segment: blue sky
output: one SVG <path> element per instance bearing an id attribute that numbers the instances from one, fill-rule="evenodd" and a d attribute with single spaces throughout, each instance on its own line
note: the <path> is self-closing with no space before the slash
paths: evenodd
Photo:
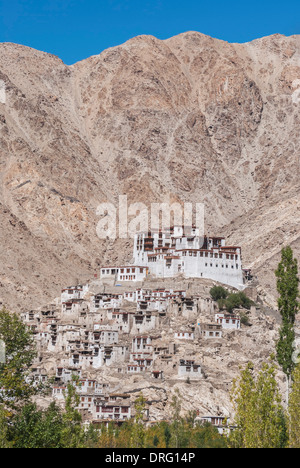
<path id="1" fill-rule="evenodd" d="M 256 38 L 276 33 L 288 35 L 300 34 L 300 0 L 273 1 L 267 0 L 236 1 L 206 0 L 154 0 L 150 1 L 126 0 L 0 0 L 0 42 L 12 42 L 22 44 L 57 55 L 67 64 L 71 64 L 95 54 L 99 54 L 104 49 L 120 44 L 137 35 L 150 34 L 162 39 L 191 30 L 198 31 L 211 36 L 231 42 L 246 42 Z"/>

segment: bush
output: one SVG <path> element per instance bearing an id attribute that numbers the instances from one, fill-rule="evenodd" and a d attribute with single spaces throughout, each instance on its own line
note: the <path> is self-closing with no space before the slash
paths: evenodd
<path id="1" fill-rule="evenodd" d="M 216 301 L 223 299 L 226 299 L 228 295 L 228 291 L 222 287 L 220 286 L 215 286 L 210 290 L 210 294 L 213 300 Z"/>
<path id="2" fill-rule="evenodd" d="M 234 309 L 239 308 L 244 308 L 248 310 L 249 310 L 254 303 L 242 292 L 237 292 L 239 293 L 231 293 L 226 299 L 222 298 L 218 300 L 218 304 L 220 309 L 225 309 L 230 313 L 232 313 Z"/>
<path id="3" fill-rule="evenodd" d="M 243 313 L 240 314 L 241 324 L 248 326 L 249 324 L 250 326 L 249 318 L 247 314 Z"/>

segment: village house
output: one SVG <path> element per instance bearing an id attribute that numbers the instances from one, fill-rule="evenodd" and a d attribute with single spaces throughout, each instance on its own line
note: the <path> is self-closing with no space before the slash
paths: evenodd
<path id="1" fill-rule="evenodd" d="M 98 343 L 102 345 L 106 345 L 117 344 L 119 339 L 119 333 L 117 328 L 112 326 L 98 324 L 94 324 L 94 342 Z"/>
<path id="2" fill-rule="evenodd" d="M 153 351 L 154 355 L 159 356 L 174 354 L 176 353 L 176 347 L 175 343 L 171 342 L 167 342 L 158 338 L 153 343 Z"/>
<path id="3" fill-rule="evenodd" d="M 168 301 L 166 299 L 158 298 L 153 298 L 151 299 L 150 297 L 145 299 L 137 301 L 137 309 L 138 311 L 147 312 L 154 312 L 152 311 L 165 312 L 166 310 L 168 305 Z"/>
<path id="4" fill-rule="evenodd" d="M 61 366 L 56 368 L 55 381 L 57 383 L 61 383 L 66 384 L 72 381 L 72 378 L 75 377 L 80 378 L 81 376 L 81 369 L 76 369 L 73 367 L 65 367 Z"/>
<path id="5" fill-rule="evenodd" d="M 151 331 L 152 330 L 156 329 L 159 323 L 159 318 L 157 313 L 153 312 L 148 312 L 144 313 L 140 311 L 133 315 L 133 323 L 131 333 L 135 334 L 136 333 L 146 333 Z"/>
<path id="6" fill-rule="evenodd" d="M 103 395 L 109 391 L 110 387 L 110 385 L 105 383 L 101 383 L 96 380 L 86 379 L 80 379 L 76 388 L 79 395 L 85 394 L 102 395 Z"/>
<path id="7" fill-rule="evenodd" d="M 65 394 L 67 390 L 68 389 L 64 386 L 53 386 L 52 391 L 52 395 L 54 399 L 60 401 L 64 401 L 65 399 Z"/>
<path id="8" fill-rule="evenodd" d="M 196 421 L 198 421 L 202 423 L 208 423 L 212 425 L 217 428 L 218 431 L 220 435 L 226 434 L 228 435 L 230 431 L 233 427 L 229 425 L 228 419 L 222 416 L 202 416 L 204 417 L 197 416 L 195 420 Z"/>
<path id="9" fill-rule="evenodd" d="M 184 340 L 194 340 L 195 338 L 194 332 L 190 331 L 178 331 L 180 332 L 175 332 L 174 337 L 175 339 Z"/>
<path id="10" fill-rule="evenodd" d="M 222 336 L 222 325 L 216 324 L 201 324 L 200 327 L 201 332 L 200 330 L 201 337 L 206 338 L 221 338 Z"/>
<path id="11" fill-rule="evenodd" d="M 164 380 L 164 372 L 161 370 L 153 370 L 151 373 L 152 378 L 156 380 Z"/>
<path id="12" fill-rule="evenodd" d="M 189 297 L 185 297 L 183 298 L 182 299 L 181 310 L 182 316 L 188 319 L 191 319 L 198 315 L 198 307 L 197 303 L 193 298 Z"/>
<path id="13" fill-rule="evenodd" d="M 67 320 L 73 320 L 73 323 L 78 323 L 79 317 L 82 315 L 86 315 L 88 312 L 88 307 L 86 302 L 82 299 L 71 299 L 67 301 L 62 303 L 62 318 L 67 318 Z"/>
<path id="14" fill-rule="evenodd" d="M 122 295 L 114 294 L 107 294 L 101 293 L 93 296 L 91 301 L 92 305 L 91 309 L 93 313 L 99 309 L 103 309 L 120 308 L 122 304 L 123 297 Z"/>
<path id="15" fill-rule="evenodd" d="M 147 367 L 142 365 L 131 363 L 127 365 L 127 371 L 128 375 L 130 373 L 137 374 L 141 373 L 146 372 L 147 368 Z"/>
<path id="16" fill-rule="evenodd" d="M 77 286 L 71 286 L 62 290 L 61 297 L 61 303 L 63 303 L 78 299 L 83 299 L 84 295 L 88 292 L 89 288 L 89 286 L 88 285 L 82 286 L 83 285 L 79 285 Z"/>
<path id="17" fill-rule="evenodd" d="M 137 364 L 141 366 L 149 367 L 152 365 L 153 361 L 153 353 L 147 352 L 141 352 L 139 353 L 131 353 L 130 356 L 130 362 Z"/>
<path id="18" fill-rule="evenodd" d="M 106 365 L 106 366 L 110 366 L 114 364 L 119 364 L 128 360 L 129 356 L 129 350 L 128 346 L 120 345 L 108 345 L 104 346 L 101 346 L 99 350 L 99 358 L 101 365 L 101 366 Z"/>
<path id="19" fill-rule="evenodd" d="M 201 371 L 201 367 L 198 363 L 197 365 L 194 360 L 185 360 L 181 359 L 178 368 L 178 376 L 180 377 L 184 377 L 192 379 L 198 379 L 202 377 Z"/>
<path id="20" fill-rule="evenodd" d="M 39 367 L 35 365 L 33 365 L 31 369 L 32 375 L 36 383 L 46 383 L 48 380 L 48 375 L 46 369 L 42 367 Z"/>
<path id="21" fill-rule="evenodd" d="M 129 266 L 111 267 L 102 267 L 100 271 L 100 280 L 110 280 L 114 282 L 143 282 L 146 278 L 150 269 L 146 266 L 130 265 Z"/>
<path id="22" fill-rule="evenodd" d="M 128 334 L 131 332 L 133 325 L 133 320 L 134 312 L 125 311 L 125 310 L 116 309 L 112 309 L 107 311 L 107 317 L 109 321 L 113 321 L 115 326 L 119 332 L 125 333 Z"/>
<path id="23" fill-rule="evenodd" d="M 153 352 L 152 339 L 150 336 L 144 335 L 139 335 L 141 336 L 137 336 L 132 339 L 132 353 L 149 352 Z"/>
<path id="24" fill-rule="evenodd" d="M 95 401 L 95 396 L 92 392 L 91 394 L 87 394 L 83 395 L 80 396 L 80 402 L 78 406 L 78 409 L 81 410 L 89 410 L 91 413 L 95 404 L 94 399 Z"/>
<path id="25" fill-rule="evenodd" d="M 121 396 L 117 395 L 111 395 L 109 399 L 97 398 L 95 400 L 94 411 L 93 416 L 94 420 L 100 421 L 104 423 L 108 423 L 111 421 L 115 421 L 124 422 L 130 419 L 132 415 L 131 410 L 131 405 L 129 401 L 127 401 L 129 397 L 128 395 Z"/>
<path id="26" fill-rule="evenodd" d="M 215 315 L 215 319 L 218 324 L 221 324 L 223 329 L 237 329 L 237 330 L 241 328 L 241 322 L 240 317 L 229 314 L 219 313 Z"/>

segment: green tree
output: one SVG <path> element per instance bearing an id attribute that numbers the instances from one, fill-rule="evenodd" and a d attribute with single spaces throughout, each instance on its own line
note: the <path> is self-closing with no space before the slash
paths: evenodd
<path id="1" fill-rule="evenodd" d="M 294 349 L 293 348 L 293 343 L 295 339 L 294 323 L 296 315 L 299 309 L 299 301 L 298 303 L 299 291 L 298 264 L 296 259 L 293 258 L 293 252 L 290 246 L 282 249 L 281 260 L 275 273 L 277 278 L 277 290 L 279 294 L 278 303 L 278 308 L 282 318 L 282 323 L 279 340 L 277 344 L 277 360 L 284 372 L 287 376 L 288 384 L 295 365 L 292 358 Z"/>
<path id="2" fill-rule="evenodd" d="M 176 389 L 174 394 L 172 398 L 171 406 L 173 410 L 172 421 L 171 427 L 172 439 L 171 438 L 173 448 L 184 448 L 188 446 L 189 436 L 190 431 L 189 430 L 189 426 L 186 422 L 181 416 L 182 402 L 182 398 L 180 393 L 178 389 Z"/>
<path id="3" fill-rule="evenodd" d="M 240 320 L 241 320 L 241 324 L 248 326 L 250 325 L 250 323 L 248 315 L 245 313 L 241 312 L 240 314 L 239 312 Z"/>
<path id="4" fill-rule="evenodd" d="M 228 295 L 228 291 L 224 288 L 220 286 L 215 286 L 210 289 L 210 294 L 213 300 L 216 301 L 220 300 L 221 299 L 226 299 Z"/>
<path id="5" fill-rule="evenodd" d="M 97 447 L 99 440 L 99 433 L 97 429 L 93 424 L 89 424 L 89 425 L 84 435 L 85 442 L 84 443 L 85 448 L 97 448 Z"/>
<path id="6" fill-rule="evenodd" d="M 64 426 L 62 434 L 62 439 L 64 447 L 71 448 L 79 448 L 84 447 L 85 440 L 85 436 L 84 431 L 82 425 L 82 419 L 81 415 L 77 409 L 80 402 L 80 398 L 77 392 L 76 388 L 78 385 L 78 377 L 73 377 L 71 382 L 68 384 L 66 393 L 65 394 L 65 411 L 63 415 L 63 420 Z"/>
<path id="7" fill-rule="evenodd" d="M 201 424 L 197 423 L 191 433 L 191 437 L 189 447 L 192 448 L 227 448 L 227 440 L 225 436 L 220 435 L 217 428 L 208 423 Z"/>
<path id="8" fill-rule="evenodd" d="M 283 448 L 287 442 L 287 431 L 283 408 L 281 405 L 281 398 L 278 386 L 276 380 L 276 369 L 272 363 L 264 363 L 256 378 L 254 374 L 254 367 L 252 363 L 248 363 L 247 367 L 242 371 L 239 379 L 234 382 L 231 397 L 235 413 L 234 425 L 238 427 L 233 431 L 229 438 L 230 447 L 241 448 Z"/>
<path id="9" fill-rule="evenodd" d="M 173 444 L 174 448 L 179 448 L 180 444 L 180 439 L 181 423 L 182 421 L 180 416 L 181 408 L 181 397 L 180 393 L 178 389 L 176 389 L 175 393 L 172 398 L 172 401 L 171 406 L 173 410 L 172 421 L 173 421 L 172 426 L 172 434 Z"/>
<path id="10" fill-rule="evenodd" d="M 220 299 L 218 302 L 220 309 L 224 308 L 230 313 L 232 313 L 234 309 L 236 309 L 241 308 L 241 307 L 249 310 L 253 304 L 253 301 L 247 297 L 245 293 L 241 292 L 236 292 L 238 293 L 230 293 L 226 299 Z"/>
<path id="11" fill-rule="evenodd" d="M 25 325 L 17 315 L 9 313 L 5 308 L 0 311 L 0 338 L 4 341 L 6 348 L 6 359 L 5 363 L 0 364 L 0 387 L 2 390 L 0 394 L 0 403 L 15 410 L 19 408 L 29 401 L 31 397 L 41 391 L 42 386 L 34 383 L 31 374 L 31 366 L 36 356 L 36 350 L 33 335 L 29 328 Z"/>
<path id="12" fill-rule="evenodd" d="M 38 410 L 36 404 L 29 403 L 22 408 L 21 412 L 16 415 L 12 422 L 10 430 L 10 437 L 13 442 L 14 448 L 64 448 L 62 440 L 62 434 L 64 426 L 62 414 L 60 409 L 53 401 L 45 411 Z"/>
<path id="13" fill-rule="evenodd" d="M 293 375 L 293 379 L 292 390 L 289 401 L 289 446 L 292 448 L 300 448 L 300 364 L 299 362 L 294 371 Z"/>
<path id="14" fill-rule="evenodd" d="M 134 423 L 131 437 L 132 439 L 132 448 L 144 448 L 145 442 L 145 431 L 143 423 L 145 412 L 146 401 L 142 393 L 141 393 L 134 403 L 135 411 L 135 423 Z"/>
<path id="15" fill-rule="evenodd" d="M 170 447 L 170 443 L 172 435 L 170 429 L 168 425 L 165 428 L 164 432 L 164 436 L 166 448 L 169 448 Z"/>
<path id="16" fill-rule="evenodd" d="M 8 434 L 8 418 L 9 416 L 3 406 L 4 405 L 0 405 L 0 449 L 7 448 L 11 448 L 13 444 L 9 441 Z"/>

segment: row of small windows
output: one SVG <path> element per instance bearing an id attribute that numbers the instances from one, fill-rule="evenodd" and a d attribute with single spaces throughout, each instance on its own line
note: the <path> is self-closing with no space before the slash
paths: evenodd
<path id="1" fill-rule="evenodd" d="M 120 269 L 120 273 L 122 274 L 126 273 L 128 274 L 132 273 L 136 273 L 136 271 L 142 273 L 144 272 L 144 268 L 129 268 L 125 269 Z M 113 275 L 118 273 L 119 271 L 119 269 L 102 269 L 102 274 Z"/>
<path id="2" fill-rule="evenodd" d="M 221 266 L 223 269 L 224 267 L 228 269 L 229 268 L 228 264 L 224 265 L 223 263 Z M 212 265 L 214 264 L 210 263 L 210 267 L 216 266 L 214 267 L 219 267 L 219 265 L 218 264 Z M 239 269 L 239 265 L 237 263 L 236 265 L 236 269 Z M 205 263 L 205 267 L 208 267 L 208 263 Z M 231 265 L 231 269 L 234 269 L 234 265 Z"/>
<path id="3" fill-rule="evenodd" d="M 208 258 L 217 258 L 224 259 L 226 254 L 226 259 L 231 260 L 238 260 L 239 256 L 238 255 L 230 254 L 217 253 L 201 252 L 196 252 L 188 251 L 186 252 L 182 252 L 182 256 L 192 256 L 196 257 L 198 256 Z"/>

